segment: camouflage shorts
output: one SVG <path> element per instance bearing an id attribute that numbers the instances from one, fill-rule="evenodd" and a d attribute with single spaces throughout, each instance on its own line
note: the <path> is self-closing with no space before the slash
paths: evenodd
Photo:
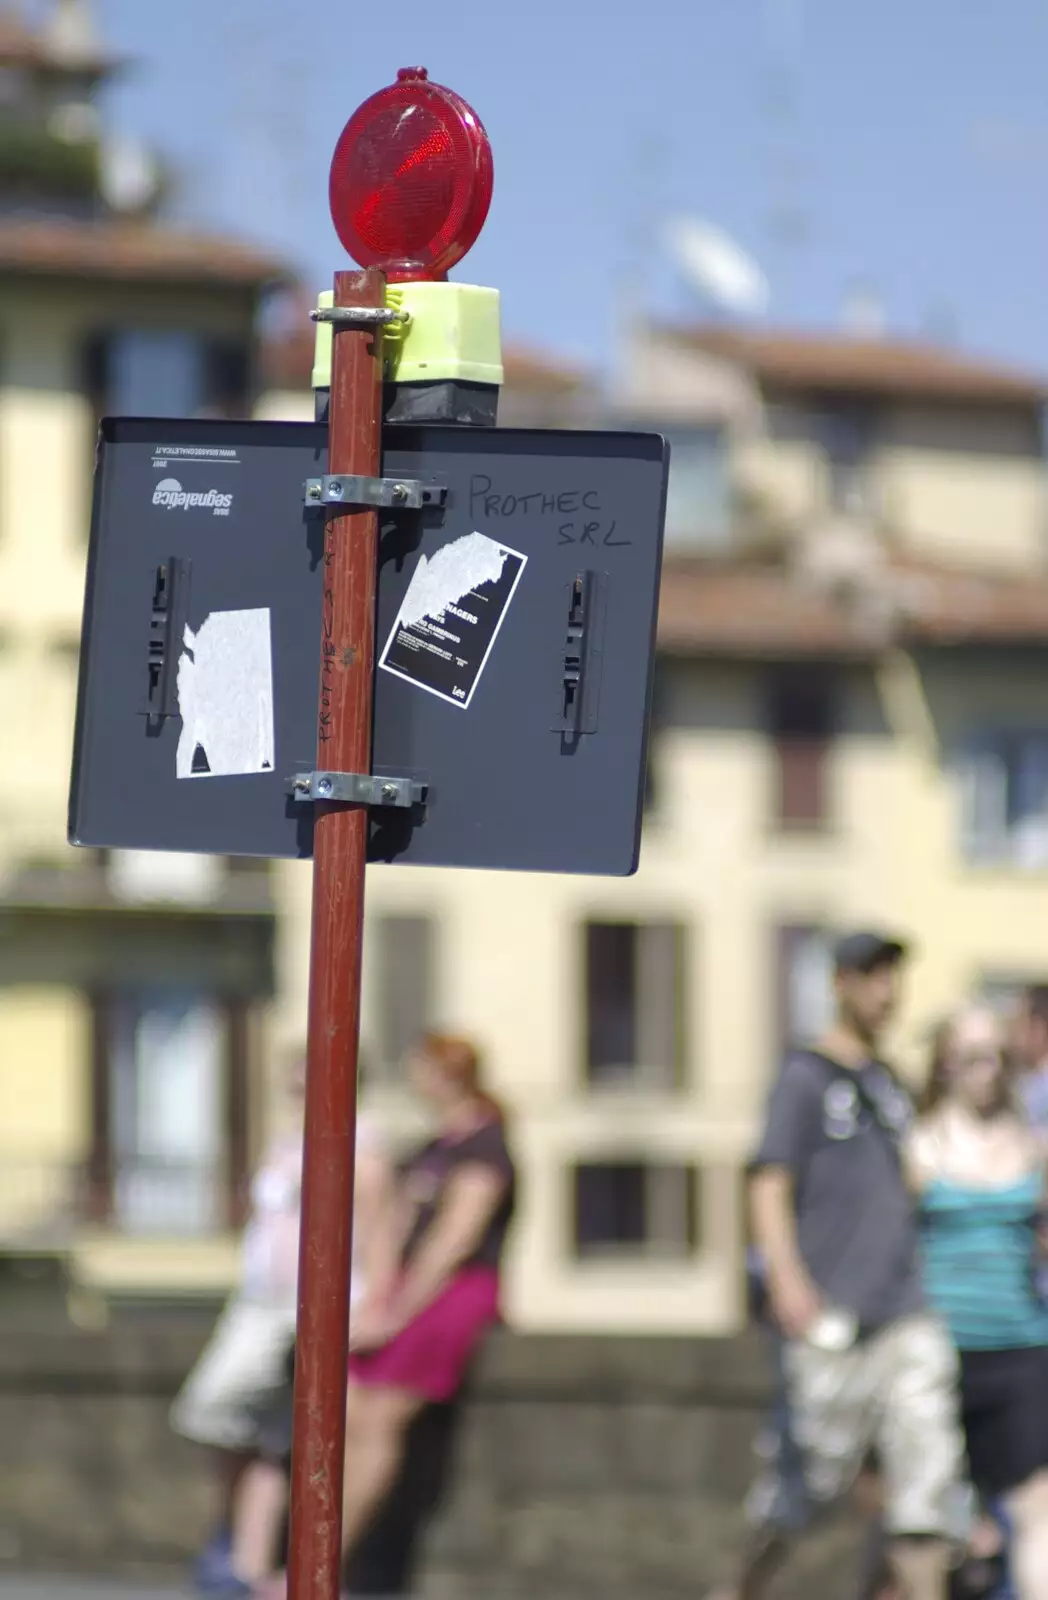
<path id="1" fill-rule="evenodd" d="M 801 1342 L 785 1345 L 782 1356 L 789 1437 L 779 1428 L 748 1500 L 751 1520 L 795 1528 L 803 1518 L 796 1499 L 801 1483 L 806 1513 L 830 1505 L 849 1492 L 871 1450 L 876 1451 L 884 1482 L 886 1530 L 893 1535 L 937 1535 L 963 1539 L 970 1510 L 956 1388 L 957 1357 L 941 1325 L 931 1316 L 917 1315 L 899 1320 L 843 1352 L 829 1352 Z"/>

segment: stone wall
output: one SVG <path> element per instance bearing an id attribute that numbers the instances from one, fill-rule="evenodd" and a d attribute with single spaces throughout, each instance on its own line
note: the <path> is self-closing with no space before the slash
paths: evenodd
<path id="1" fill-rule="evenodd" d="M 754 1342 L 522 1337 L 505 1334 L 493 1341 L 480 1368 L 460 1439 L 455 1491 L 429 1542 L 425 1591 L 446 1600 L 543 1595 L 546 1600 L 603 1596 L 692 1597 L 728 1574 L 741 1531 L 740 1503 L 750 1472 L 752 1435 L 767 1393 L 763 1361 Z M 214 1487 L 201 1454 L 168 1431 L 167 1407 L 210 1327 L 210 1316 L 186 1312 L 118 1317 L 104 1332 L 81 1332 L 55 1317 L 11 1318 L 0 1309 L 0 1568 L 75 1568 L 102 1573 L 157 1573 L 181 1567 L 208 1531 L 215 1507 Z M 847 1593 L 846 1530 L 830 1530 L 806 1545 L 782 1591 L 810 1597 Z"/>

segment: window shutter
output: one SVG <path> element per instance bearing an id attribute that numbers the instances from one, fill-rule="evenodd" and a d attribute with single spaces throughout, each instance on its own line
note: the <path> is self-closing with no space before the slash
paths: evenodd
<path id="1" fill-rule="evenodd" d="M 1014 857 L 1019 865 L 1035 869 L 1048 863 L 1048 736 L 1041 734 L 1023 738 L 1018 745 L 1012 798 Z"/>
<path id="2" fill-rule="evenodd" d="M 435 945 L 433 920 L 426 916 L 391 915 L 380 918 L 376 926 L 378 965 L 377 978 L 380 1067 L 389 1075 L 393 1075 L 414 1042 L 433 1025 Z"/>
<path id="3" fill-rule="evenodd" d="M 203 352 L 203 388 L 201 409 L 207 416 L 226 417 L 245 416 L 249 414 L 250 402 L 251 357 L 249 349 L 243 341 L 231 340 L 212 340 L 207 343 Z"/>
<path id="4" fill-rule="evenodd" d="M 585 932 L 586 1059 L 587 1075 L 591 1082 L 607 1081 L 636 1066 L 638 1045 L 637 988 L 637 929 L 633 924 L 595 922 L 587 925 Z"/>
<path id="5" fill-rule="evenodd" d="M 676 923 L 641 925 L 637 945 L 637 1054 L 644 1081 L 657 1089 L 669 1090 L 677 1086 L 681 1061 L 682 1004 L 681 981 L 682 953 L 682 930 Z"/>
<path id="6" fill-rule="evenodd" d="M 1008 766 L 1004 749 L 990 740 L 973 741 L 960 754 L 957 765 L 960 785 L 962 846 L 967 857 L 975 861 L 999 859 L 1008 854 Z"/>

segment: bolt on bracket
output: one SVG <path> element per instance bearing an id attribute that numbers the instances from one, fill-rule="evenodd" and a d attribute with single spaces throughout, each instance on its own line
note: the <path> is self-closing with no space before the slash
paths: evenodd
<path id="1" fill-rule="evenodd" d="M 380 307 L 357 307 L 331 306 L 312 309 L 309 315 L 314 322 L 331 324 L 337 327 L 351 327 L 364 328 L 398 323 L 405 323 L 411 320 L 409 312 L 400 308 Z"/>
<path id="2" fill-rule="evenodd" d="M 413 509 L 444 505 L 448 493 L 445 486 L 408 479 L 375 478 L 364 476 L 339 474 L 328 474 L 304 480 L 304 502 L 307 506 L 340 507 L 350 506 Z"/>
<path id="3" fill-rule="evenodd" d="M 426 801 L 427 785 L 411 778 L 321 771 L 295 774 L 290 783 L 292 800 L 302 803 L 333 802 L 379 807 L 409 808 Z"/>

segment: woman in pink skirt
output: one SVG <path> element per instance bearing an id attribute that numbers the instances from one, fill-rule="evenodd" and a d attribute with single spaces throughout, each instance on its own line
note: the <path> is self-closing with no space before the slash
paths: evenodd
<path id="1" fill-rule="evenodd" d="M 400 1168 L 402 1270 L 391 1295 L 363 1304 L 352 1328 L 347 1423 L 343 1545 L 347 1552 L 362 1533 L 398 1475 L 408 1425 L 427 1402 L 447 1401 L 457 1390 L 484 1335 L 499 1318 L 500 1265 L 515 1203 L 515 1171 L 505 1138 L 505 1119 L 499 1104 L 481 1088 L 479 1054 L 466 1039 L 432 1033 L 421 1040 L 409 1062 L 413 1088 L 435 1111 L 439 1132 Z"/>

